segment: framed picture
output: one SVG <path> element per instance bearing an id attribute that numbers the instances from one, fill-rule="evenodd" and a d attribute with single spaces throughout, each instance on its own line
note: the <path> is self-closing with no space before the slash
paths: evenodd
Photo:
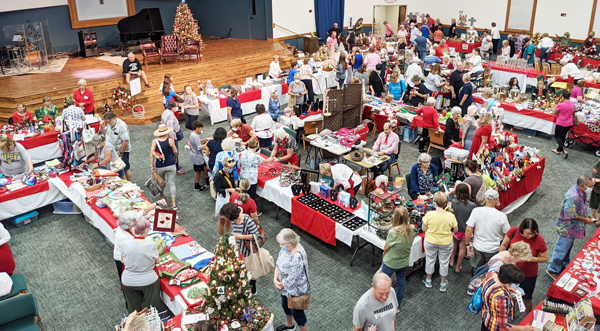
<path id="1" fill-rule="evenodd" d="M 155 215 L 153 227 L 153 231 L 172 232 L 175 230 L 177 210 L 157 209 L 155 211 Z"/>
<path id="2" fill-rule="evenodd" d="M 135 0 L 101 0 L 97 1 L 81 0 L 67 0 L 68 5 L 72 29 L 77 29 L 110 25 L 116 25 L 122 19 L 136 14 L 135 5 Z"/>

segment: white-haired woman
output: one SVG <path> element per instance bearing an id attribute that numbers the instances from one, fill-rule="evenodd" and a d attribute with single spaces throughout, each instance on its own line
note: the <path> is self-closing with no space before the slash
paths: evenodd
<path id="1" fill-rule="evenodd" d="M 86 88 L 87 84 L 86 79 L 80 79 L 77 84 L 78 85 L 78 89 L 74 91 L 73 95 L 73 99 L 75 100 L 77 106 L 83 108 L 85 114 L 94 114 L 94 95 L 90 90 Z"/>
<path id="2" fill-rule="evenodd" d="M 185 127 L 189 129 L 189 130 L 193 130 L 193 122 L 198 119 L 199 115 L 199 104 L 198 99 L 192 88 L 188 83 L 184 87 L 184 93 L 182 96 L 185 101 L 179 105 L 184 109 L 186 114 L 185 123 Z"/>
<path id="3" fill-rule="evenodd" d="M 165 200 L 162 199 L 154 203 L 144 206 L 140 211 L 134 210 L 126 211 L 119 216 L 116 229 L 115 230 L 115 235 L 113 243 L 113 254 L 120 280 L 121 280 L 123 271 L 123 264 L 121 260 L 122 253 L 121 248 L 123 242 L 134 238 L 133 229 L 132 229 L 137 220 L 141 219 L 158 205 L 158 204 L 167 206 Z"/>
<path id="4" fill-rule="evenodd" d="M 465 150 L 470 150 L 476 132 L 479 127 L 479 124 L 475 116 L 477 116 L 478 112 L 477 106 L 472 105 L 468 107 L 467 114 L 464 118 L 464 123 L 462 131 L 462 145 Z"/>
<path id="5" fill-rule="evenodd" d="M 259 141 L 256 139 L 251 139 L 248 143 L 248 149 L 240 154 L 240 169 L 241 167 L 240 176 L 243 179 L 247 179 L 251 182 L 251 186 L 248 193 L 249 193 L 252 199 L 256 199 L 256 193 L 258 181 L 258 171 L 260 164 L 272 162 L 272 158 L 265 158 L 261 157 L 258 153 L 259 145 Z"/>
<path id="6" fill-rule="evenodd" d="M 424 195 L 430 192 L 431 188 L 436 185 L 436 179 L 438 176 L 438 170 L 435 165 L 431 164 L 431 156 L 425 153 L 421 153 L 418 158 L 417 163 L 412 168 L 410 177 L 411 179 L 409 189 L 409 194 L 412 199 L 417 199 L 419 195 Z"/>
<path id="7" fill-rule="evenodd" d="M 288 104 L 289 106 L 300 105 L 304 102 L 304 97 L 308 92 L 304 83 L 302 82 L 298 73 L 294 74 L 294 81 L 290 84 L 288 94 L 290 97 Z"/>
<path id="8" fill-rule="evenodd" d="M 95 147 L 95 152 L 85 161 L 85 165 L 94 162 L 88 167 L 92 169 L 97 168 L 108 170 L 112 169 L 110 163 L 118 160 L 119 158 L 118 153 L 110 142 L 105 141 L 104 136 L 100 134 L 95 134 L 92 138 L 91 144 Z M 125 174 L 124 169 L 123 169 L 118 172 L 119 177 L 124 178 Z"/>
<path id="9" fill-rule="evenodd" d="M 569 58 L 564 58 L 560 60 L 560 65 L 562 66 L 560 76 L 562 79 L 567 80 L 570 78 L 573 78 L 575 84 L 581 79 L 584 77 L 575 63 L 571 62 Z"/>
<path id="10" fill-rule="evenodd" d="M 275 90 L 273 90 L 270 95 L 271 96 L 269 100 L 267 112 L 270 117 L 271 117 L 273 121 L 277 122 L 279 116 L 284 113 L 281 109 L 281 106 L 279 98 L 279 93 Z"/>
<path id="11" fill-rule="evenodd" d="M 442 57 L 442 64 L 441 62 L 442 69 L 453 70 L 454 70 L 454 64 L 450 61 L 450 57 L 448 54 L 444 54 Z"/>
<path id="12" fill-rule="evenodd" d="M 290 136 L 282 127 L 275 132 L 275 143 L 274 148 L 272 152 L 272 156 L 276 162 L 286 162 L 294 165 L 299 167 L 300 163 L 297 151 L 298 149 L 298 145 L 294 137 L 290 137 Z"/>
<path id="13" fill-rule="evenodd" d="M 234 119 L 241 119 L 245 123 L 243 118 L 243 114 L 240 101 L 238 100 L 238 96 L 241 92 L 240 86 L 233 85 L 231 89 L 230 95 L 227 99 L 227 105 L 228 121 L 230 122 Z"/>
<path id="14" fill-rule="evenodd" d="M 333 190 L 337 190 L 339 186 L 345 191 L 349 193 L 353 197 L 357 194 L 360 189 L 362 182 L 360 175 L 345 164 L 338 164 L 332 165 L 328 163 L 322 163 L 319 168 L 321 174 L 328 176 L 333 178 L 334 184 Z"/>
<path id="15" fill-rule="evenodd" d="M 273 282 L 276 288 L 281 291 L 281 299 L 282 307 L 286 316 L 286 325 L 279 326 L 276 330 L 291 330 L 295 329 L 294 320 L 301 331 L 307 331 L 307 319 L 304 310 L 288 309 L 288 296 L 299 296 L 307 293 L 309 288 L 309 280 L 307 256 L 306 252 L 300 242 L 300 237 L 291 229 L 285 228 L 280 231 L 276 238 L 281 248 L 277 259 Z"/>
<path id="16" fill-rule="evenodd" d="M 239 161 L 239 157 L 238 153 L 234 151 L 235 147 L 235 141 L 230 137 L 224 139 L 221 144 L 222 151 L 216 155 L 211 177 L 213 178 L 219 170 L 223 169 L 223 160 L 229 157 L 233 158 L 235 162 L 235 165 L 233 173 L 234 175 L 234 179 L 236 182 L 239 180 L 238 175 Z"/>
<path id="17" fill-rule="evenodd" d="M 460 107 L 453 107 L 451 111 L 451 116 L 447 119 L 445 131 L 443 141 L 444 139 L 444 147 L 447 148 L 452 144 L 456 144 L 460 142 L 460 125 L 459 120 L 462 111 Z"/>
<path id="18" fill-rule="evenodd" d="M 274 55 L 273 57 L 273 61 L 271 62 L 269 71 L 268 73 L 269 77 L 273 79 L 281 76 L 282 71 L 279 64 L 279 57 L 278 55 Z"/>
<path id="19" fill-rule="evenodd" d="M 145 239 L 149 232 L 151 224 L 149 220 L 143 218 L 136 221 L 133 227 L 134 237 L 132 240 L 125 240 L 121 245 L 121 260 L 125 267 L 122 277 L 123 290 L 126 300 L 128 312 L 139 311 L 147 307 L 153 306 L 159 311 L 163 311 L 167 309 L 161 299 L 160 286 L 160 281 L 157 274 L 154 270 L 155 266 L 159 261 L 159 253 L 154 241 Z"/>
<path id="20" fill-rule="evenodd" d="M 509 44 L 509 40 L 504 40 L 502 43 L 502 53 L 501 55 L 506 57 L 510 57 L 511 52 L 511 48 Z"/>

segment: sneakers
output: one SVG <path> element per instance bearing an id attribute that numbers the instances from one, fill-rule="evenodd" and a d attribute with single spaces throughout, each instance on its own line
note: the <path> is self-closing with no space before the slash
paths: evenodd
<path id="1" fill-rule="evenodd" d="M 257 212 L 257 216 L 260 216 L 264 213 L 261 212 Z"/>
<path id="2" fill-rule="evenodd" d="M 440 283 L 440 287 L 439 289 L 441 292 L 445 292 L 448 286 L 448 281 L 442 283 Z"/>
<path id="3" fill-rule="evenodd" d="M 145 84 L 145 86 L 148 90 L 149 89 L 152 87 L 148 84 Z"/>
<path id="4" fill-rule="evenodd" d="M 208 187 L 204 185 L 199 187 L 199 191 L 204 191 L 208 190 Z"/>
<path id="5" fill-rule="evenodd" d="M 280 331 L 295 330 L 295 323 L 293 326 L 281 325 L 276 328 L 276 331 Z"/>
<path id="6" fill-rule="evenodd" d="M 199 183 L 195 183 L 194 190 L 195 191 L 200 191 L 200 185 Z"/>
<path id="7" fill-rule="evenodd" d="M 546 273 L 555 280 L 559 277 L 559 274 L 557 273 L 551 272 L 550 270 L 546 269 Z"/>
<path id="8" fill-rule="evenodd" d="M 427 288 L 432 288 L 432 284 L 431 280 L 427 279 L 427 275 L 423 275 L 422 280 L 426 287 Z"/>
<path id="9" fill-rule="evenodd" d="M 179 170 L 175 173 L 178 175 L 183 175 L 186 173 L 184 171 L 180 170 Z"/>

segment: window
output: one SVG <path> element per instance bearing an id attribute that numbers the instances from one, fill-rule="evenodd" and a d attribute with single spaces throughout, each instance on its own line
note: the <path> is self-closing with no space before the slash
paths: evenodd
<path id="1" fill-rule="evenodd" d="M 505 31 L 520 32 L 525 30 L 531 33 L 533 28 L 537 4 L 537 0 L 508 0 L 507 11 L 505 25 Z"/>
<path id="2" fill-rule="evenodd" d="M 256 6 L 256 0 L 255 0 L 250 1 L 252 2 L 252 14 L 253 16 L 257 15 Z"/>

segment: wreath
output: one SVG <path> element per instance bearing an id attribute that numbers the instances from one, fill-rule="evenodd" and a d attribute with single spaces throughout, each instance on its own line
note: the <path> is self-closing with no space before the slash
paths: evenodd
<path id="1" fill-rule="evenodd" d="M 105 100 L 105 102 L 103 106 L 103 113 L 110 112 L 108 111 L 113 111 L 113 107 L 109 104 L 108 100 L 109 99 Z"/>
<path id="2" fill-rule="evenodd" d="M 131 100 L 131 90 L 120 86 L 112 90 L 112 99 L 122 108 L 126 108 L 129 104 Z"/>

